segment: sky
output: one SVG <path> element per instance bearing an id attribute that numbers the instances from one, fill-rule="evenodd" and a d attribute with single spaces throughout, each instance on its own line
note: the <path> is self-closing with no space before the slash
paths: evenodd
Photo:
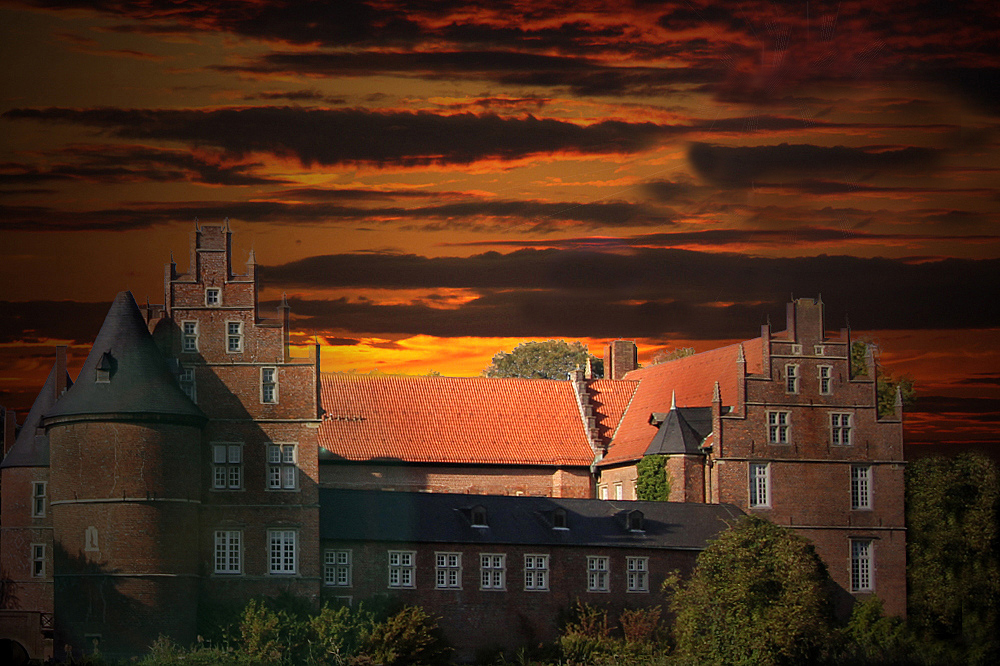
<path id="1" fill-rule="evenodd" d="M 320 340 L 324 371 L 478 374 L 496 353 L 528 339 L 582 340 L 598 355 L 609 338 L 635 339 L 646 363 L 659 351 L 688 346 L 700 351 L 755 336 L 768 319 L 780 330 L 791 297 L 823 297 L 829 326 L 878 343 L 885 371 L 913 376 L 920 397 L 905 419 L 907 442 L 996 447 L 1000 437 L 1000 12 L 992 2 L 573 1 L 393 2 L 388 0 L 179 2 L 169 0 L 0 1 L 0 404 L 25 411 L 47 374 L 54 344 L 70 345 L 71 368 L 79 368 L 116 292 L 130 288 L 139 301 L 162 302 L 162 266 L 174 255 L 183 271 L 194 225 L 231 221 L 236 265 L 253 249 L 263 276 L 265 309 L 288 293 L 298 345 Z"/>

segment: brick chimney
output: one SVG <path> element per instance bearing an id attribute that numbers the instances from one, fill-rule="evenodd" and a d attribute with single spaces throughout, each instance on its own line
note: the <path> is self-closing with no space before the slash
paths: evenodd
<path id="1" fill-rule="evenodd" d="M 637 356 L 637 347 L 635 341 L 616 340 L 607 344 L 605 348 L 604 361 L 605 378 L 612 379 L 622 379 L 626 373 L 638 367 Z"/>

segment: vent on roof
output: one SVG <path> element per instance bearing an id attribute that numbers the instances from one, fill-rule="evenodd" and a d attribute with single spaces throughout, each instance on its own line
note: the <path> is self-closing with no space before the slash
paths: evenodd
<path id="1" fill-rule="evenodd" d="M 486 509 L 481 506 L 476 506 L 471 509 L 471 523 L 473 527 L 488 527 Z"/>
<path id="2" fill-rule="evenodd" d="M 563 509 L 557 509 L 552 512 L 551 519 L 553 529 L 561 529 L 563 530 L 568 529 L 567 518 L 567 512 Z"/>
<path id="3" fill-rule="evenodd" d="M 628 513 L 627 519 L 627 523 L 629 531 L 638 532 L 644 530 L 644 516 L 642 512 L 638 510 L 633 510 Z"/>
<path id="4" fill-rule="evenodd" d="M 109 383 L 111 375 L 116 371 L 117 364 L 116 360 L 109 351 L 103 353 L 97 366 L 95 380 L 98 383 Z"/>

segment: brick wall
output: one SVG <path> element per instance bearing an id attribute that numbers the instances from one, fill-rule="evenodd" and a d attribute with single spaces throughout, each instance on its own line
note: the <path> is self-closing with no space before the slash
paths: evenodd
<path id="1" fill-rule="evenodd" d="M 2 481 L 3 495 L 0 538 L 4 544 L 0 552 L 0 567 L 15 584 L 19 609 L 51 612 L 53 603 L 52 578 L 53 566 L 52 513 L 46 496 L 43 517 L 33 517 L 33 499 L 34 484 L 38 482 L 49 483 L 49 469 L 41 467 L 11 467 L 4 469 Z M 33 545 L 44 545 L 44 575 L 34 576 Z"/>

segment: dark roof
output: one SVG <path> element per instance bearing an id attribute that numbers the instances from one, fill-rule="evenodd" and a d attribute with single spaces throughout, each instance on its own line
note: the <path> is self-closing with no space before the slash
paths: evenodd
<path id="1" fill-rule="evenodd" d="M 608 547 L 699 550 L 743 513 L 732 505 L 660 502 L 615 501 L 555 498 L 374 491 L 322 488 L 320 492 L 320 536 L 324 540 L 436 543 L 599 546 Z M 628 530 L 628 514 L 637 510 L 643 513 L 643 530 Z M 472 527 L 472 510 L 477 507 L 485 508 L 487 527 Z M 553 514 L 560 510 L 565 512 L 567 529 L 553 529 Z"/>
<path id="2" fill-rule="evenodd" d="M 49 444 L 48 437 L 40 427 L 42 416 L 51 409 L 57 400 L 56 391 L 58 364 L 54 364 L 43 387 L 36 398 L 14 443 L 1 464 L 0 468 L 15 467 L 49 467 Z M 67 388 L 73 385 L 67 372 L 65 379 Z"/>
<path id="3" fill-rule="evenodd" d="M 644 455 L 702 453 L 700 448 L 706 438 L 712 431 L 712 407 L 707 407 L 672 408 L 662 419 L 657 431 Z"/>
<path id="4" fill-rule="evenodd" d="M 103 418 L 115 420 L 133 418 L 175 420 L 203 423 L 207 418 L 181 389 L 149 332 L 145 322 L 130 292 L 120 292 L 113 303 L 75 384 L 46 415 L 46 423 Z M 107 381 L 98 382 L 98 368 L 107 371 Z"/>

